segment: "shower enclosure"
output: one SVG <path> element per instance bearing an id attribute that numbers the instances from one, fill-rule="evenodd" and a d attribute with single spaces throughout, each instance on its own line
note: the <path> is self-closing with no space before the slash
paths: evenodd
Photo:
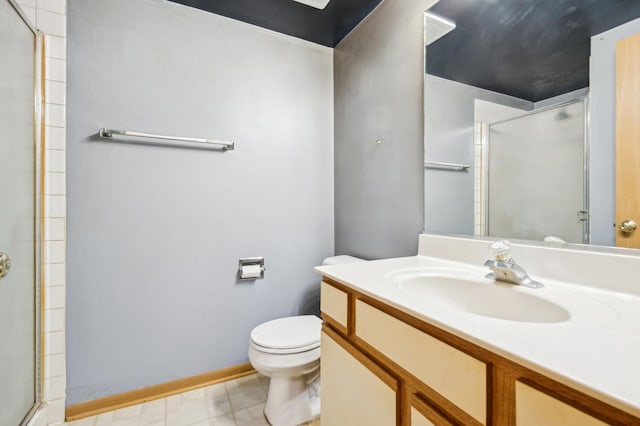
<path id="1" fill-rule="evenodd" d="M 588 204 L 588 161 L 587 100 L 582 100 L 534 111 L 521 116 L 489 125 L 486 139 L 487 153 L 484 171 L 485 187 L 483 191 L 487 217 L 485 235 L 533 240 L 541 240 L 551 235 L 571 243 L 589 243 Z"/>
<path id="2" fill-rule="evenodd" d="M 16 426 L 27 422 L 38 406 L 40 399 L 40 285 L 40 164 L 41 156 L 39 119 L 40 115 L 39 66 L 40 36 L 24 17 L 18 6 L 11 0 L 0 0 L 0 56 L 2 60 L 0 75 L 0 426 Z"/>

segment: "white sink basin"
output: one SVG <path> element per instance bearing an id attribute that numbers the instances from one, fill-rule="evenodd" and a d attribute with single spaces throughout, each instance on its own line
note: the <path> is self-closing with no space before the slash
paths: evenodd
<path id="1" fill-rule="evenodd" d="M 466 313 L 505 320 L 522 322 L 543 323 L 557 323 L 567 321 L 571 316 L 569 312 L 561 306 L 537 296 L 534 292 L 545 291 L 541 289 L 529 289 L 510 284 L 505 284 L 484 278 L 483 272 L 451 268 L 430 268 L 426 269 L 402 270 L 390 274 L 386 277 L 396 284 L 400 290 L 424 301 Z"/>

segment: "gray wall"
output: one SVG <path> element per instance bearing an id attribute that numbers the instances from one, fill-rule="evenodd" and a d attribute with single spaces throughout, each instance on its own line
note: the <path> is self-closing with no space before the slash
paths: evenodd
<path id="1" fill-rule="evenodd" d="M 418 235 L 423 228 L 423 36 L 424 11 L 433 4 L 435 0 L 385 0 L 334 49 L 335 106 L 335 186 L 336 252 L 370 258 L 392 257 L 416 254 Z"/>
<path id="2" fill-rule="evenodd" d="M 474 165 L 474 134 L 475 100 L 478 99 L 524 110 L 532 110 L 532 102 L 425 74 L 425 161 L 434 161 Z M 425 186 L 425 230 L 429 232 L 474 235 L 474 167 L 465 172 L 426 169 L 424 174 Z"/>
<path id="3" fill-rule="evenodd" d="M 591 235 L 593 244 L 602 245 L 615 245 L 615 150 L 616 132 L 615 105 L 616 99 L 615 80 L 616 69 L 615 58 L 617 41 L 640 32 L 640 19 L 638 19 L 593 37 L 591 41 L 591 67 L 590 74 L 591 96 L 591 158 L 590 195 Z"/>
<path id="4" fill-rule="evenodd" d="M 319 279 L 311 268 L 333 253 L 333 107 L 332 50 L 211 14 L 157 0 L 69 0 L 68 115 L 68 233 L 67 340 L 68 404 L 91 399 L 246 362 L 249 334 L 254 326 L 268 319 L 317 310 Z M 237 150 L 225 153 L 183 148 L 97 142 L 94 135 L 100 126 L 179 135 L 236 140 Z M 252 283 L 236 283 L 238 257 L 266 256 L 266 278 Z"/>

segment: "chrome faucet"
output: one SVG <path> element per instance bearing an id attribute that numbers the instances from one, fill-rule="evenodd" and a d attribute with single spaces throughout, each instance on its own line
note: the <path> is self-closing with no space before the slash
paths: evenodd
<path id="1" fill-rule="evenodd" d="M 486 275 L 486 278 L 494 279 L 500 281 L 532 288 L 540 288 L 544 285 L 531 279 L 523 268 L 514 261 L 510 254 L 511 245 L 509 241 L 505 240 L 491 244 L 490 251 L 495 260 L 487 260 L 483 265 L 490 268 L 493 272 Z"/>

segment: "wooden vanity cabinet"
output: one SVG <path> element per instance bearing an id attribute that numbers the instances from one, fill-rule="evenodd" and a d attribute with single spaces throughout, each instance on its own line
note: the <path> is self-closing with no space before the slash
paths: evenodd
<path id="1" fill-rule="evenodd" d="M 411 425 L 414 426 L 435 426 L 435 423 L 434 423 L 421 413 L 414 407 L 412 405 L 411 410 Z"/>
<path id="2" fill-rule="evenodd" d="M 447 344 L 360 300 L 355 301 L 355 335 L 360 345 L 380 357 L 388 360 L 413 376 L 413 386 L 419 389 L 425 386 L 425 392 L 434 391 L 448 400 L 472 418 L 462 417 L 466 424 L 474 424 L 486 425 L 486 416 L 487 400 L 486 396 L 487 382 L 487 369 L 486 364 Z"/>
<path id="3" fill-rule="evenodd" d="M 356 425 L 387 426 L 397 424 L 397 399 L 398 381 L 377 365 L 360 353 L 347 342 L 329 329 L 325 329 L 322 334 L 321 346 L 322 350 L 322 363 L 332 366 L 321 374 L 322 403 L 322 425 Z"/>
<path id="4" fill-rule="evenodd" d="M 322 426 L 364 425 L 434 426 L 545 426 L 640 425 L 640 419 L 551 379 L 339 283 L 325 278 L 321 288 L 321 308 L 323 319 L 322 352 Z"/>
<path id="5" fill-rule="evenodd" d="M 345 335 L 348 333 L 348 303 L 349 297 L 347 292 L 337 288 L 325 282 L 321 282 L 321 303 L 323 319 L 325 319 L 333 324 L 333 327 Z"/>
<path id="6" fill-rule="evenodd" d="M 607 424 L 543 392 L 537 390 L 519 381 L 516 381 L 516 394 L 515 401 L 516 425 L 521 426 L 554 425 L 602 426 Z"/>
<path id="7" fill-rule="evenodd" d="M 434 408 L 430 405 L 426 403 L 416 395 L 412 395 L 409 416 L 409 424 L 412 426 L 455 426 L 455 423 L 453 423 L 444 417 Z"/>

